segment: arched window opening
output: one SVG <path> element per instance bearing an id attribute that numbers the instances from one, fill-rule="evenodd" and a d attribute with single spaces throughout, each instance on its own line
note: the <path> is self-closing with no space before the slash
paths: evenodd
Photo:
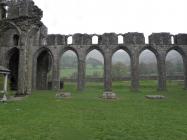
<path id="1" fill-rule="evenodd" d="M 98 36 L 93 36 L 92 39 L 92 44 L 98 44 Z"/>
<path id="2" fill-rule="evenodd" d="M 18 35 L 14 35 L 13 38 L 14 46 L 18 46 L 19 42 L 19 36 Z"/>
<path id="3" fill-rule="evenodd" d="M 148 50 L 145 50 L 140 54 L 139 59 L 139 73 L 141 81 L 140 84 L 143 87 L 148 86 L 152 86 L 157 83 L 158 75 L 157 64 L 157 60 L 155 55 L 152 51 Z M 145 82 L 147 81 L 147 80 L 151 82 Z M 151 84 L 153 83 L 155 83 L 152 85 Z M 147 83 L 151 83 L 149 84 Z"/>
<path id="4" fill-rule="evenodd" d="M 125 79 L 129 79 L 131 75 L 130 68 L 130 57 L 128 53 L 126 51 L 122 50 L 119 50 L 115 52 L 112 57 L 112 76 L 114 79 L 119 78 L 117 79 L 124 77 L 124 79 L 127 78 Z"/>
<path id="5" fill-rule="evenodd" d="M 41 90 L 45 90 L 53 88 L 52 87 L 52 81 L 51 83 L 52 79 L 52 57 L 49 51 L 45 50 L 46 51 L 41 52 L 37 59 L 37 74 L 36 78 L 37 76 L 36 83 L 37 89 Z"/>
<path id="6" fill-rule="evenodd" d="M 61 83 L 60 81 L 61 85 L 61 90 L 64 86 L 64 83 L 67 82 L 75 83 L 77 80 L 78 72 L 77 68 L 78 70 L 78 59 L 76 53 L 70 50 L 66 51 L 61 57 L 60 62 L 60 77 Z"/>
<path id="7" fill-rule="evenodd" d="M 174 41 L 174 36 L 171 36 L 171 44 L 172 44 L 176 43 Z"/>
<path id="8" fill-rule="evenodd" d="M 96 82 L 100 84 L 101 85 L 103 85 L 103 81 L 104 67 L 104 59 L 102 54 L 97 50 L 93 50 L 89 53 L 88 54 L 86 58 L 86 81 L 89 82 Z"/>
<path id="9" fill-rule="evenodd" d="M 10 86 L 11 90 L 17 90 L 18 88 L 18 77 L 19 61 L 19 50 L 16 48 L 14 48 L 10 50 L 9 55 L 9 66 L 8 66 L 11 72 L 9 76 L 10 82 Z"/>
<path id="10" fill-rule="evenodd" d="M 73 43 L 73 41 L 72 36 L 69 36 L 67 40 L 67 44 L 69 44 L 69 45 Z"/>
<path id="11" fill-rule="evenodd" d="M 8 9 L 8 6 L 2 6 L 1 9 L 1 19 L 6 19 L 8 16 L 8 11 L 7 13 Z"/>
<path id="12" fill-rule="evenodd" d="M 120 82 L 118 81 L 124 82 L 122 83 L 123 85 L 125 80 L 126 81 L 125 84 L 128 85 L 129 85 L 130 81 L 131 73 L 130 62 L 130 58 L 129 54 L 125 51 L 120 49 L 120 50 L 117 51 L 113 54 L 112 59 L 112 81 L 116 82 L 116 81 Z M 113 84 L 114 86 L 114 83 Z"/>
<path id="13" fill-rule="evenodd" d="M 7 20 L 8 16 L 8 11 L 9 7 L 7 6 L 5 6 L 5 17 Z"/>
<path id="14" fill-rule="evenodd" d="M 172 50 L 167 54 L 166 59 L 166 70 L 167 80 L 169 81 L 168 85 L 169 84 L 173 83 L 170 81 L 183 81 L 184 79 L 184 74 L 183 59 L 180 53 L 174 50 Z"/>
<path id="15" fill-rule="evenodd" d="M 145 38 L 145 43 L 148 44 L 149 44 L 149 38 L 147 34 L 144 34 Z"/>
<path id="16" fill-rule="evenodd" d="M 120 35 L 118 37 L 118 44 L 123 44 L 124 42 L 123 37 L 124 36 Z"/>

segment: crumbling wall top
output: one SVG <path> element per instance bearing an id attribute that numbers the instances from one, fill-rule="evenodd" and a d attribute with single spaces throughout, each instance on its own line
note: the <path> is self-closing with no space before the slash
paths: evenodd
<path id="1" fill-rule="evenodd" d="M 105 45 L 109 45 L 109 44 L 113 45 L 114 44 L 118 44 L 118 37 L 116 33 L 104 33 L 104 34 L 99 36 L 99 41 L 98 39 L 99 43 L 100 44 Z"/>
<path id="2" fill-rule="evenodd" d="M 33 0 L 9 0 L 11 1 L 7 1 L 8 8 L 7 15 L 7 19 L 13 19 L 21 17 L 24 17 L 35 18 L 39 20 L 43 17 L 43 11 L 34 4 Z"/>
<path id="3" fill-rule="evenodd" d="M 124 43 L 127 44 L 145 44 L 145 38 L 143 33 L 134 32 L 131 32 L 127 33 L 123 35 L 124 37 Z"/>
<path id="4" fill-rule="evenodd" d="M 55 45 L 65 45 L 66 43 L 66 36 L 65 35 L 55 34 L 51 34 L 47 36 L 47 44 L 48 46 Z"/>
<path id="5" fill-rule="evenodd" d="M 178 34 L 174 36 L 174 40 L 175 44 L 180 45 L 187 45 L 187 34 L 183 34 L 185 33 L 181 34 Z"/>
<path id="6" fill-rule="evenodd" d="M 77 33 L 78 34 L 74 34 L 72 37 L 73 41 L 73 44 L 78 45 L 85 45 L 92 44 L 92 36 L 91 36 L 87 34 L 83 34 Z"/>
<path id="7" fill-rule="evenodd" d="M 171 43 L 171 36 L 173 36 L 169 33 L 164 32 L 160 33 L 152 33 L 149 37 L 149 44 L 158 45 L 170 45 Z"/>

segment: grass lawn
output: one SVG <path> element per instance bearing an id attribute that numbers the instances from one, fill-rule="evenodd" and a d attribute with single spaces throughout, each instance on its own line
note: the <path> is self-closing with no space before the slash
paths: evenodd
<path id="1" fill-rule="evenodd" d="M 99 66 L 95 68 L 91 67 L 93 66 L 87 65 L 86 70 L 86 76 L 93 76 L 96 72 L 98 77 L 103 77 L 103 71 L 104 73 L 103 68 L 102 66 Z M 77 72 L 77 71 L 76 67 L 75 69 L 71 68 L 63 68 L 65 69 L 61 69 L 60 73 L 62 80 L 64 77 L 69 78 L 71 77 L 73 73 Z"/>
<path id="2" fill-rule="evenodd" d="M 68 68 L 64 68 L 66 69 L 61 69 L 60 72 L 61 77 L 63 80 L 63 77 L 70 78 L 71 77 L 73 73 L 77 72 L 77 70 L 76 69 Z"/>
<path id="3" fill-rule="evenodd" d="M 187 140 L 187 92 L 182 89 L 182 84 L 170 81 L 167 92 L 158 93 L 156 90 L 156 81 L 145 81 L 141 83 L 140 92 L 134 93 L 130 91 L 130 86 L 129 82 L 118 82 L 113 84 L 113 89 L 118 95 L 119 99 L 115 101 L 108 101 L 97 98 L 102 94 L 103 88 L 102 83 L 93 83 L 87 84 L 86 90 L 82 93 L 77 93 L 76 88 L 74 84 L 65 84 L 65 90 L 72 92 L 72 98 L 61 100 L 55 98 L 55 92 L 51 91 L 35 91 L 32 95 L 21 101 L 4 103 L 0 103 L 0 139 L 3 140 Z M 148 94 L 160 94 L 164 95 L 168 98 L 164 100 L 148 100 L 143 97 Z"/>

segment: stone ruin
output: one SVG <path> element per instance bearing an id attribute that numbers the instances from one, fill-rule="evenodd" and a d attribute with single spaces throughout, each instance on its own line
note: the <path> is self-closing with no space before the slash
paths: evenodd
<path id="1" fill-rule="evenodd" d="M 153 52 L 156 56 L 158 69 L 158 90 L 166 90 L 166 68 L 165 61 L 167 53 L 171 50 L 175 50 L 179 52 L 183 58 L 184 68 L 184 88 L 187 88 L 187 34 L 181 34 L 173 35 L 169 33 L 154 33 L 149 36 L 149 43 L 146 45 L 144 34 L 135 32 L 122 34 L 110 33 L 105 33 L 101 35 L 95 34 L 81 34 L 79 33 L 71 35 L 47 34 L 47 28 L 41 21 L 43 14 L 42 10 L 36 6 L 32 0 L 0 0 L 0 65 L 7 67 L 11 70 L 10 85 L 13 90 L 17 90 L 17 95 L 22 95 L 31 94 L 31 91 L 38 89 L 43 90 L 48 89 L 48 80 L 47 76 L 49 71 L 52 70 L 52 89 L 56 90 L 60 90 L 60 68 L 59 64 L 60 58 L 66 51 L 71 50 L 76 53 L 78 60 L 78 70 L 77 89 L 80 91 L 84 90 L 85 84 L 85 62 L 87 54 L 94 49 L 95 49 L 101 52 L 104 58 L 104 90 L 108 92 L 112 91 L 111 64 L 112 55 L 121 48 L 129 54 L 131 61 L 131 84 L 132 90 L 137 91 L 139 88 L 139 56 L 141 52 L 147 49 Z M 98 38 L 98 43 L 94 44 L 92 40 L 94 36 Z M 118 37 L 123 36 L 123 43 L 118 43 Z M 68 38 L 72 38 L 72 44 L 67 43 Z"/>

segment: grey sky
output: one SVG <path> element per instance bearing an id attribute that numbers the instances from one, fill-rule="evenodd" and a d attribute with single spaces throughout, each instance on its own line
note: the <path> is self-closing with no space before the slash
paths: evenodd
<path id="1" fill-rule="evenodd" d="M 96 33 L 101 34 L 105 32 L 114 32 L 118 33 L 135 32 L 143 32 L 146 36 L 154 32 L 170 32 L 174 34 L 179 33 L 187 33 L 187 7 L 186 9 L 187 1 L 185 0 L 34 0 L 39 7 L 43 9 L 44 13 L 44 18 L 42 19 L 45 25 L 48 27 L 49 33 L 71 34 L 76 33 Z"/>

